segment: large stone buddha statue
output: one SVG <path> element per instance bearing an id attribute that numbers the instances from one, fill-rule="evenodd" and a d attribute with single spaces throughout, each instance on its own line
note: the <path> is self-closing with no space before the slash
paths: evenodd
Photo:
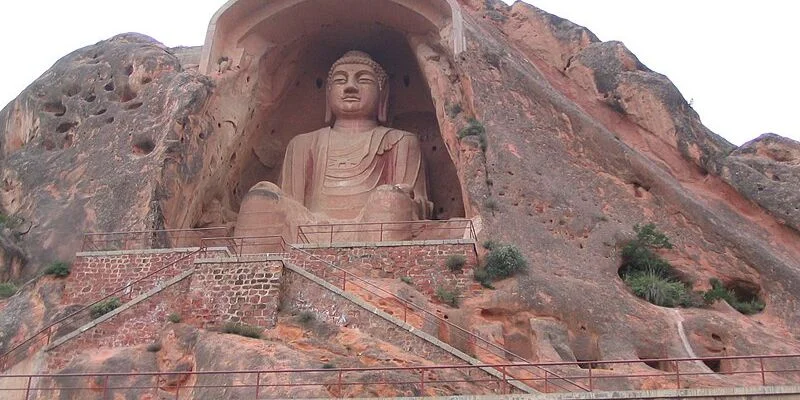
<path id="1" fill-rule="evenodd" d="M 294 137 L 288 145 L 283 163 L 279 186 L 269 182 L 260 182 L 250 189 L 241 205 L 235 232 L 236 237 L 282 235 L 288 242 L 296 241 L 298 225 L 409 221 L 429 218 L 433 203 L 428 201 L 425 170 L 417 135 L 383 126 L 386 122 L 388 102 L 388 77 L 384 69 L 367 54 L 359 51 L 350 51 L 334 63 L 328 75 L 326 123 L 330 126 Z M 347 239 L 364 240 L 369 238 L 351 231 Z M 382 238 L 403 239 L 403 232 L 396 231 Z M 338 234 L 342 240 L 348 234 Z M 345 231 L 358 230 L 351 226 Z"/>

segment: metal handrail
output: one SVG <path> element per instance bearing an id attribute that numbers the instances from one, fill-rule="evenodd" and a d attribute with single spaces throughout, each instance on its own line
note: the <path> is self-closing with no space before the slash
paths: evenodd
<path id="1" fill-rule="evenodd" d="M 453 323 L 432 313 L 421 307 L 357 276 L 337 265 L 323 259 L 316 255 L 294 245 L 287 243 L 281 236 L 271 235 L 271 236 L 214 238 L 203 238 L 200 243 L 205 247 L 210 247 L 211 242 L 224 242 L 232 245 L 234 256 L 239 257 L 246 241 L 252 241 L 248 245 L 256 246 L 265 244 L 276 245 L 280 243 L 282 250 L 292 250 L 311 258 L 315 259 L 342 274 L 341 288 L 345 291 L 349 275 L 350 282 L 374 294 L 379 294 L 369 289 L 372 288 L 396 300 L 405 306 L 403 321 L 407 323 L 408 319 L 406 313 L 407 309 L 417 310 L 423 320 L 432 318 L 436 322 L 444 324 L 464 336 L 474 344 L 481 343 L 483 349 L 491 352 L 496 356 L 505 358 L 510 356 L 518 360 L 523 364 L 532 363 L 523 357 Z M 589 391 L 586 387 L 574 382 L 565 379 L 563 381 L 583 391 Z M 561 377 L 558 373 L 542 369 L 544 375 L 551 375 L 554 381 Z M 338 283 L 332 282 L 324 275 L 314 274 L 323 279 L 335 285 Z M 554 382 L 553 384 L 565 390 L 570 390 Z M 269 238 L 271 242 L 263 242 Z M 362 282 L 365 286 L 357 285 Z M 314 273 L 313 269 L 308 271 Z"/>
<path id="2" fill-rule="evenodd" d="M 494 350 L 502 352 L 501 354 L 520 360 L 523 364 L 514 364 L 515 368 L 532 362 L 523 357 L 485 339 L 478 335 L 434 314 L 427 310 L 380 287 L 353 274 L 348 271 L 305 250 L 297 247 L 291 244 L 286 244 L 289 248 L 316 259 L 334 269 L 342 272 L 342 290 L 346 290 L 347 277 L 351 276 L 351 282 L 354 277 L 356 282 L 360 282 L 372 288 L 373 288 L 406 306 L 450 327 L 472 339 L 476 339 L 484 344 L 494 348 Z M 588 388 L 564 378 L 564 381 L 584 391 L 589 391 Z M 550 374 L 556 379 L 563 378 L 557 373 L 539 367 L 546 375 Z M 407 318 L 404 314 L 404 322 L 407 322 Z M 320 278 L 327 280 L 322 275 Z M 568 390 L 567 388 L 561 387 L 563 389 Z M 368 289 L 362 286 L 363 289 Z"/>
<path id="3" fill-rule="evenodd" d="M 521 365 L 514 363 L 498 363 L 494 364 L 462 365 L 427 365 L 394 367 L 390 366 L 372 367 L 336 368 L 282 369 L 217 371 L 145 372 L 118 372 L 47 374 L 18 374 L 0 375 L 0 381 L 4 379 L 24 379 L 25 387 L 0 386 L 0 392 L 24 392 L 27 399 L 33 391 L 45 392 L 49 390 L 58 390 L 62 392 L 73 390 L 98 390 L 97 382 L 102 381 L 101 389 L 105 395 L 112 390 L 157 390 L 163 388 L 158 384 L 145 386 L 123 385 L 116 386 L 110 385 L 110 378 L 129 377 L 147 377 L 154 378 L 187 376 L 196 378 L 186 380 L 195 383 L 198 376 L 232 376 L 240 379 L 231 379 L 231 384 L 206 384 L 180 385 L 181 380 L 176 380 L 176 384 L 164 389 L 175 389 L 175 399 L 180 398 L 181 391 L 202 388 L 239 388 L 252 389 L 258 399 L 261 390 L 270 388 L 316 386 L 333 386 L 341 395 L 343 387 L 368 383 L 410 384 L 417 385 L 424 394 L 425 384 L 474 383 L 494 382 L 502 385 L 504 392 L 510 388 L 508 377 L 483 379 L 471 377 L 469 373 L 479 369 L 492 368 L 503 371 Z M 770 369 L 764 367 L 764 360 L 796 358 L 800 359 L 800 354 L 765 355 L 673 358 L 622 360 L 599 360 L 604 364 L 627 364 L 638 365 L 649 362 L 668 362 L 673 363 L 718 360 L 747 360 L 758 361 L 759 368 L 740 371 L 730 371 L 727 375 L 760 375 L 762 388 L 767 386 L 766 373 L 800 373 L 800 366 L 788 369 Z M 617 373 L 607 376 L 595 376 L 595 379 L 612 378 L 616 379 L 625 378 L 639 379 L 656 377 L 674 379 L 677 390 L 683 387 L 681 377 L 700 377 L 715 374 L 704 371 L 680 373 L 677 368 L 675 373 Z M 85 386 L 80 386 L 45 388 L 34 388 L 32 384 L 33 379 L 56 379 L 59 378 L 90 378 Z M 420 374 L 420 379 L 416 380 L 387 381 L 374 379 L 375 373 L 407 371 Z M 311 382 L 270 383 L 262 381 L 262 377 L 280 374 L 289 374 L 295 377 L 302 376 L 310 377 Z M 434 375 L 429 372 L 443 372 L 449 370 L 460 372 L 466 371 L 467 378 L 459 379 L 425 379 Z M 572 362 L 556 362 L 534 363 L 526 365 L 530 367 L 559 365 L 577 367 L 585 362 L 579 361 Z M 355 377 L 358 373 L 367 373 L 373 378 L 366 382 Z M 336 379 L 335 383 L 321 379 L 319 375 L 326 375 Z M 549 382 L 546 375 L 543 379 L 546 387 Z M 587 379 L 586 375 L 574 378 Z"/>
<path id="4" fill-rule="evenodd" d="M 201 234 L 207 232 L 222 232 L 227 235 L 228 228 L 224 227 L 211 227 L 209 228 L 168 229 L 154 230 L 128 231 L 104 232 L 88 232 L 83 234 L 83 239 L 81 251 L 86 251 L 90 250 L 97 251 L 106 251 L 103 249 L 98 249 L 95 244 L 122 240 L 126 242 L 125 249 L 129 241 L 139 240 L 157 235 L 171 235 L 170 239 L 179 239 L 191 237 L 187 235 L 174 237 L 174 235 L 183 233 L 190 234 Z M 91 244 L 92 248 L 88 248 Z"/>
<path id="5" fill-rule="evenodd" d="M 67 321 L 90 309 L 97 304 L 116 296 L 137 284 L 152 277 L 161 272 L 205 250 L 205 248 L 200 247 L 148 274 L 123 286 L 100 299 L 72 313 L 53 322 L 26 339 L 14 346 L 0 357 L 0 371 L 6 370 L 8 366 L 8 361 L 12 354 L 21 350 L 27 351 L 32 345 L 43 338 L 47 339 L 46 345 L 50 343 L 52 339 L 52 333 L 57 325 L 61 325 Z"/>
<path id="6" fill-rule="evenodd" d="M 416 226 L 430 227 L 430 230 L 440 230 L 455 231 L 468 230 L 468 235 L 470 240 L 477 241 L 477 235 L 474 226 L 473 221 L 469 219 L 451 219 L 447 220 L 424 220 L 381 222 L 335 223 L 311 224 L 298 225 L 297 242 L 304 243 L 310 243 L 308 235 L 319 235 L 326 234 L 330 237 L 328 243 L 334 243 L 333 238 L 335 234 L 360 233 L 380 233 L 379 241 L 383 241 L 383 234 L 391 232 L 401 232 L 406 230 L 409 225 Z M 402 229 L 385 229 L 393 226 L 402 226 Z M 463 226 L 448 226 L 454 223 L 463 223 Z"/>

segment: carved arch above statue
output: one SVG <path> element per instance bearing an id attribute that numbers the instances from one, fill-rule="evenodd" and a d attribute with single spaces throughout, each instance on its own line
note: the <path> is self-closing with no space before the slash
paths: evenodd
<path id="1" fill-rule="evenodd" d="M 209 25 L 200 63 L 200 71 L 207 74 L 216 71 L 221 60 L 227 60 L 231 68 L 238 67 L 243 63 L 256 62 L 273 47 L 288 43 L 305 35 L 317 33 L 334 22 L 340 23 L 344 21 L 379 23 L 400 31 L 419 34 L 434 33 L 442 37 L 443 42 L 451 42 L 453 54 L 457 55 L 465 49 L 465 42 L 461 10 L 456 0 L 231 0 L 217 11 Z"/>

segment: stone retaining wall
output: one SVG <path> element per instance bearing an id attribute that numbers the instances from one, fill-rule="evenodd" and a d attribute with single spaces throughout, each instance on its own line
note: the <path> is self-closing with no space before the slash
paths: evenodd
<path id="1" fill-rule="evenodd" d="M 480 290 L 480 285 L 473 281 L 473 274 L 478 262 L 474 244 L 470 243 L 442 243 L 414 245 L 377 243 L 371 246 L 349 246 L 319 247 L 308 246 L 299 251 L 292 251 L 290 256 L 293 263 L 319 275 L 323 273 L 333 282 L 337 282 L 334 277 L 343 274 L 325 263 L 333 263 L 357 276 L 371 278 L 402 278 L 410 280 L 418 290 L 430 297 L 435 296 L 437 288 L 442 287 L 449 290 L 457 290 L 463 292 Z M 466 261 L 461 271 L 450 271 L 446 265 L 447 259 L 454 255 L 462 255 Z"/>
<path id="2" fill-rule="evenodd" d="M 275 326 L 279 295 L 283 272 L 283 262 L 276 260 L 240 261 L 233 259 L 198 261 L 187 296 L 190 304 L 192 317 L 202 327 L 228 322 L 240 322 L 252 325 L 269 328 Z"/>

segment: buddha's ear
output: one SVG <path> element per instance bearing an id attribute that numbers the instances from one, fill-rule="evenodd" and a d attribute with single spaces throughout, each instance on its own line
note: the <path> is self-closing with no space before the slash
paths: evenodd
<path id="1" fill-rule="evenodd" d="M 325 122 L 328 126 L 332 124 L 333 115 L 328 96 L 326 96 L 325 117 Z"/>
<path id="2" fill-rule="evenodd" d="M 379 100 L 378 111 L 378 121 L 382 124 L 386 124 L 388 119 L 389 88 L 388 81 L 385 85 L 386 87 L 381 91 Z"/>

